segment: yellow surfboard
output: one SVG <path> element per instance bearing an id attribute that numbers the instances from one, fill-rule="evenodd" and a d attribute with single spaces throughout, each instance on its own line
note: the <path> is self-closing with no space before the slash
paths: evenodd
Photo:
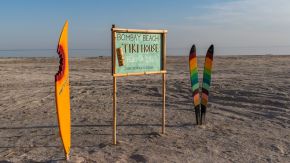
<path id="1" fill-rule="evenodd" d="M 62 140 L 63 145 L 66 157 L 67 160 L 69 157 L 71 142 L 71 134 L 70 101 L 69 77 L 69 71 L 68 50 L 68 21 L 66 21 L 59 39 L 58 47 L 57 48 L 57 52 L 59 55 L 60 61 L 59 70 L 55 76 L 55 93 L 56 105 L 57 113 L 59 128 L 60 136 Z"/>

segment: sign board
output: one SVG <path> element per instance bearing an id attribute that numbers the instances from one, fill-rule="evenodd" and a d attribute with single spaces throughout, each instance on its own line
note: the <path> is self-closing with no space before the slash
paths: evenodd
<path id="1" fill-rule="evenodd" d="M 117 119 L 116 121 L 117 113 L 116 109 L 117 107 L 117 77 L 137 75 L 156 74 L 162 74 L 162 80 L 163 82 L 162 87 L 163 93 L 162 100 L 163 98 L 162 119 L 162 133 L 165 133 L 165 98 L 166 86 L 165 88 L 166 80 L 166 38 L 167 30 L 145 30 L 127 29 L 117 28 L 113 25 L 111 30 L 112 32 L 112 65 L 113 87 L 113 124 L 112 122 L 113 131 L 112 135 L 113 139 L 113 144 L 117 143 L 116 139 L 116 135 Z"/>
<path id="2" fill-rule="evenodd" d="M 162 73 L 165 69 L 165 43 L 164 36 L 167 31 L 165 30 L 140 30 L 128 29 L 112 28 L 112 50 L 113 48 L 112 55 L 113 60 L 112 67 L 112 74 L 115 76 L 125 76 L 146 74 L 155 73 Z M 120 66 L 120 59 L 122 59 L 122 63 Z M 122 56 L 121 56 L 117 53 L 122 53 Z"/>

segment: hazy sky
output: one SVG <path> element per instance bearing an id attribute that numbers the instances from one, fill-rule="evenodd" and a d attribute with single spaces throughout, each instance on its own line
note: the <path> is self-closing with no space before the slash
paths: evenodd
<path id="1" fill-rule="evenodd" d="M 163 29 L 168 29 L 168 48 L 183 48 L 191 46 L 194 43 L 203 48 L 208 46 L 212 43 L 219 47 L 228 48 L 246 48 L 265 47 L 269 46 L 274 47 L 290 47 L 290 0 L 183 0 L 185 1 L 153 0 L 140 1 L 134 0 L 107 1 L 94 0 L 0 0 L 0 50 L 7 49 L 55 49 L 60 32 L 65 20 L 69 19 L 69 32 L 70 48 L 75 49 L 110 49 L 110 29 L 112 24 L 126 28 Z"/>

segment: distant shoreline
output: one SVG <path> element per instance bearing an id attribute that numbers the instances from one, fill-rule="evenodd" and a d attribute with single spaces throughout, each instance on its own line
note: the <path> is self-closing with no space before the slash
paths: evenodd
<path id="1" fill-rule="evenodd" d="M 277 56 L 284 55 L 290 55 L 290 47 L 286 46 L 276 47 L 256 47 L 258 48 L 250 47 L 232 48 L 222 47 L 216 46 L 215 53 L 216 56 L 247 56 L 252 55 L 256 56 L 265 55 L 273 55 Z M 3 49 L 1 50 L 0 51 L 0 57 L 57 57 L 56 49 Z M 75 49 L 71 48 L 70 50 L 69 48 L 69 56 L 72 57 L 86 58 L 89 57 L 107 56 L 111 56 L 111 49 L 104 48 L 96 49 Z M 167 56 L 187 56 L 189 52 L 189 48 L 167 48 Z M 197 55 L 199 56 L 203 56 L 206 54 L 207 48 L 205 48 L 199 47 L 201 48 L 197 48 Z"/>
<path id="2" fill-rule="evenodd" d="M 247 57 L 247 58 L 252 57 L 262 56 L 265 57 L 289 57 L 290 55 L 290 54 L 275 55 L 271 54 L 265 54 L 263 55 L 216 55 L 215 57 L 221 58 L 228 57 L 235 57 L 237 58 L 242 57 L 240 58 Z M 51 59 L 56 58 L 57 60 L 58 56 L 57 55 L 55 56 L 38 56 L 40 57 L 34 56 L 14 56 L 10 57 L 6 56 L 0 56 L 0 59 L 7 59 L 11 58 L 12 59 L 16 59 L 35 58 Z M 87 59 L 104 58 L 111 58 L 111 56 L 105 55 L 107 56 L 103 56 L 99 55 L 101 56 L 73 56 L 68 58 L 76 59 L 80 58 L 81 59 Z M 167 57 L 173 58 L 178 57 L 188 57 L 185 55 L 181 56 L 175 55 L 168 55 Z M 206 55 L 201 55 L 197 57 L 203 57 Z"/>

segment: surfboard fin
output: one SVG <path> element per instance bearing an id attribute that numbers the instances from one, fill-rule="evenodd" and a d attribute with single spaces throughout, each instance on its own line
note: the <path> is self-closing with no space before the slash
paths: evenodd
<path id="1" fill-rule="evenodd" d="M 198 126 L 201 122 L 201 114 L 200 105 L 196 106 L 195 108 L 196 122 L 196 123 Z"/>

